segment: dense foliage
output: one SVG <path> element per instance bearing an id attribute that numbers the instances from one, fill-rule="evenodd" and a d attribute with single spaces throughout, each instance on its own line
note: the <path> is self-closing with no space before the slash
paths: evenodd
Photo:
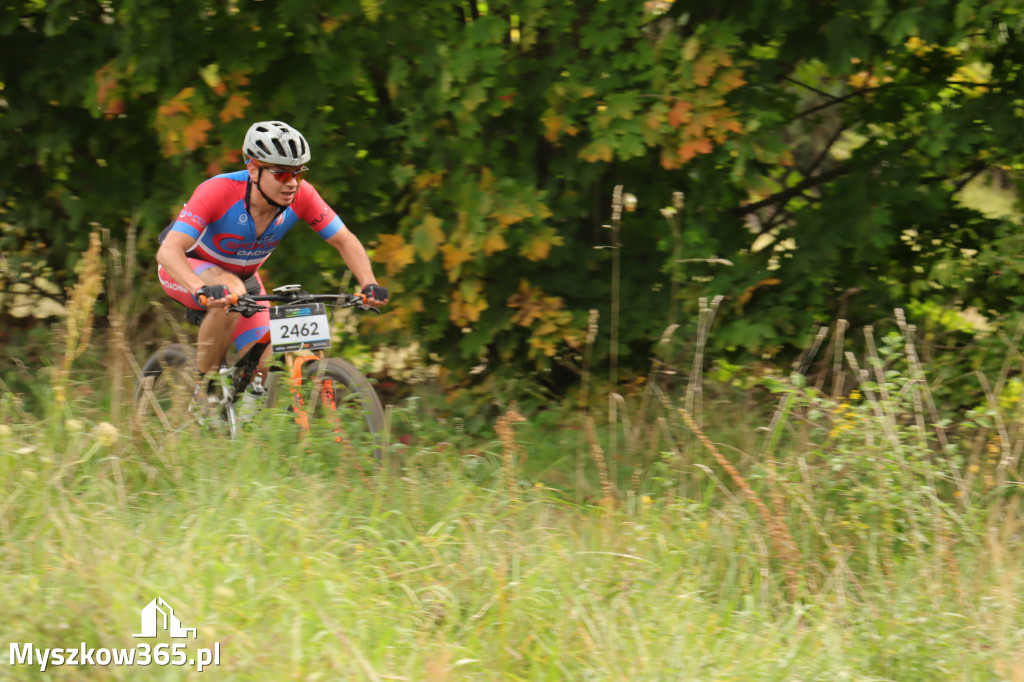
<path id="1" fill-rule="evenodd" d="M 8 0 L 0 17 L 0 236 L 0 311 L 24 316 L 37 296 L 63 298 L 53 284 L 67 285 L 94 222 L 122 240 L 130 223 L 139 224 L 142 262 L 149 269 L 156 235 L 204 176 L 239 166 L 238 144 L 252 119 L 281 118 L 301 129 L 315 146 L 312 181 L 369 246 L 395 302 L 371 329 L 392 343 L 415 338 L 455 367 L 482 359 L 543 366 L 581 350 L 590 309 L 599 309 L 605 331 L 614 287 L 620 286 L 622 361 L 640 364 L 668 320 L 690 320 L 699 296 L 727 296 L 712 343 L 764 356 L 800 345 L 810 324 L 844 316 L 859 324 L 888 316 L 894 305 L 951 304 L 1000 311 L 1015 302 L 1021 272 L 1016 224 L 963 207 L 955 198 L 969 180 L 995 172 L 1007 183 L 1022 154 L 1015 133 L 1024 110 L 1022 14 L 1012 0 L 725 1 L 716 3 L 528 0 L 448 3 L 389 0 L 184 0 L 175 3 Z M 271 283 L 338 281 L 337 257 L 308 231 L 298 231 L 265 268 Z M 639 197 L 639 209 L 621 221 L 621 272 L 613 277 L 612 260 L 612 193 L 617 184 Z M 608 357 L 608 335 L 602 333 L 597 356 Z"/>

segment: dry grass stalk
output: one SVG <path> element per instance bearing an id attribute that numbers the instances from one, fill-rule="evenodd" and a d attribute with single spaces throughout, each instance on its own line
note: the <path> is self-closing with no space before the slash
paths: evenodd
<path id="1" fill-rule="evenodd" d="M 621 297 L 621 219 L 624 206 L 623 185 L 616 185 L 613 190 L 612 207 L 612 224 L 606 227 L 612 230 L 611 248 L 612 256 L 612 271 L 610 313 L 610 376 L 609 381 L 612 392 L 618 388 L 619 360 L 619 328 Z M 610 435 L 609 448 L 613 461 L 618 461 L 619 455 L 616 432 L 613 430 Z M 614 425 L 618 422 L 616 401 L 610 395 L 609 400 L 609 423 Z"/>
<path id="2" fill-rule="evenodd" d="M 912 376 L 919 384 L 935 430 L 942 450 L 946 450 L 948 446 L 948 439 L 944 428 L 941 424 L 940 416 L 929 385 L 926 380 L 923 367 L 917 353 L 915 342 L 916 326 L 907 324 L 903 309 L 895 309 L 895 316 L 899 327 L 904 335 L 906 356 L 911 368 Z"/>
<path id="3" fill-rule="evenodd" d="M 843 336 L 848 326 L 848 322 L 841 318 L 836 320 L 835 325 L 835 332 L 831 334 L 824 355 L 826 360 L 830 353 L 833 355 L 833 372 L 837 371 L 834 359 L 837 347 L 841 351 L 843 344 Z M 814 388 L 819 391 L 823 391 L 824 384 L 830 372 L 823 370 L 817 372 Z M 811 361 L 808 359 L 807 364 L 809 365 Z"/>
<path id="4" fill-rule="evenodd" d="M 649 430 L 650 422 L 649 411 L 653 405 L 655 396 L 658 390 L 658 381 L 660 376 L 677 374 L 675 370 L 660 358 L 654 357 L 652 362 L 635 420 L 627 432 L 628 441 L 634 453 L 638 448 L 645 431 L 649 434 L 649 451 L 656 458 L 659 452 L 657 432 Z M 673 335 L 678 330 L 679 325 L 674 324 L 669 326 L 663 331 L 658 344 L 658 353 L 662 354 L 668 347 Z"/>
<path id="5" fill-rule="evenodd" d="M 596 309 L 589 309 L 588 321 L 583 360 L 581 383 L 580 402 L 581 409 L 586 409 L 589 398 L 589 390 L 591 374 L 591 367 L 593 348 L 598 332 L 599 311 Z"/>
<path id="6" fill-rule="evenodd" d="M 776 462 L 774 457 L 767 462 L 767 480 L 770 498 L 776 519 L 780 519 L 785 518 L 786 512 L 785 508 L 786 506 L 782 486 L 779 481 Z"/>
<path id="7" fill-rule="evenodd" d="M 385 405 L 385 413 L 384 426 L 381 445 L 381 461 L 384 472 L 397 474 L 400 469 L 400 459 L 392 454 L 391 447 L 394 419 L 394 406 L 390 404 Z"/>
<path id="8" fill-rule="evenodd" d="M 142 372 L 135 359 L 128 341 L 128 330 L 131 326 L 129 319 L 132 303 L 137 267 L 137 223 L 134 219 L 129 226 L 123 255 L 114 245 L 108 248 L 110 260 L 110 274 L 108 278 L 108 298 L 109 304 L 108 321 L 110 325 L 109 341 L 111 385 L 111 418 L 115 424 L 119 423 L 119 412 L 124 401 L 122 396 L 127 393 L 125 383 L 126 378 L 131 374 L 137 376 Z M 104 230 L 104 241 L 110 243 L 109 231 Z"/>
<path id="9" fill-rule="evenodd" d="M 614 507 L 616 503 L 615 489 L 610 480 L 607 463 L 604 452 L 599 443 L 593 418 L 588 417 L 586 421 L 586 430 L 588 439 L 598 472 L 602 494 L 600 502 L 601 506 L 609 508 Z"/>
<path id="10" fill-rule="evenodd" d="M 612 208 L 612 225 L 607 227 L 612 230 L 611 248 L 612 252 L 612 289 L 610 329 L 611 335 L 610 360 L 610 382 L 613 389 L 617 387 L 618 375 L 618 355 L 620 296 L 620 249 L 621 217 L 623 209 L 623 185 L 616 185 L 613 191 Z"/>
<path id="11" fill-rule="evenodd" d="M 495 431 L 502 445 L 503 458 L 502 463 L 502 476 L 503 484 L 513 493 L 518 491 L 516 480 L 518 466 L 521 461 L 521 449 L 515 439 L 513 424 L 526 421 L 513 404 L 496 420 Z"/>
<path id="12" fill-rule="evenodd" d="M 975 370 L 981 385 L 997 428 L 1001 455 L 996 471 L 996 484 L 1001 487 L 1006 483 L 1007 474 L 1014 460 L 1013 452 L 1010 446 L 1010 437 L 1005 422 L 999 409 L 998 397 L 992 389 L 985 374 L 979 370 Z"/>
<path id="13" fill-rule="evenodd" d="M 679 406 L 678 411 L 686 424 L 720 465 L 755 506 L 767 527 L 778 554 L 785 566 L 785 575 L 791 598 L 795 599 L 799 596 L 800 576 L 803 572 L 802 561 L 795 540 L 786 525 L 772 513 L 764 502 L 750 486 L 740 472 L 723 456 L 685 408 Z"/>
<path id="14" fill-rule="evenodd" d="M 579 407 L 584 413 L 588 408 L 590 396 L 591 370 L 591 365 L 593 350 L 599 328 L 598 324 L 600 312 L 596 309 L 589 309 L 588 324 L 583 360 L 581 386 Z M 585 457 L 585 444 L 580 441 L 576 459 L 576 488 L 579 492 L 583 489 Z M 583 502 L 579 498 L 577 502 Z"/>
<path id="15" fill-rule="evenodd" d="M 849 326 L 848 320 L 843 319 L 838 319 L 836 325 L 836 331 L 834 336 L 833 381 L 832 396 L 835 398 L 840 398 L 844 390 L 844 382 L 845 376 L 842 370 L 842 358 L 845 334 Z"/>
<path id="16" fill-rule="evenodd" d="M 1001 395 L 1006 382 L 1013 368 L 1020 365 L 1021 355 L 1019 350 L 1022 338 L 1024 338 L 1024 318 L 1019 323 L 1012 338 L 1006 340 L 1009 351 L 1006 355 L 995 385 L 994 389 L 995 395 Z M 1020 416 L 1021 405 L 1018 410 L 1010 428 L 1011 442 L 1011 466 L 1015 471 L 1019 464 L 1024 446 L 1024 437 L 1022 433 L 1024 429 L 1024 420 Z"/>
<path id="17" fill-rule="evenodd" d="M 135 276 L 137 269 L 137 220 L 133 219 L 129 226 L 123 255 L 114 245 L 108 248 L 110 260 L 110 274 L 108 278 L 108 299 L 109 303 L 108 318 L 110 329 L 108 340 L 109 360 L 109 375 L 111 390 L 111 420 L 115 425 L 120 423 L 122 405 L 127 403 L 125 396 L 130 395 L 131 389 L 125 385 L 129 376 L 140 376 L 141 369 L 135 359 L 128 341 L 128 330 L 132 325 L 129 319 L 135 286 Z M 126 493 L 121 465 L 121 448 L 110 460 L 113 470 L 119 499 L 123 505 L 126 501 Z M 111 244 L 110 231 L 103 229 L 103 241 Z"/>
<path id="18" fill-rule="evenodd" d="M 812 339 L 808 345 L 806 342 L 799 356 L 792 366 L 793 371 L 801 375 L 805 375 L 829 332 L 828 326 L 822 325 L 818 325 L 812 334 Z"/>
<path id="19" fill-rule="evenodd" d="M 939 516 L 940 532 L 939 536 L 940 540 L 939 546 L 946 565 L 946 571 L 950 577 L 955 592 L 960 603 L 964 603 L 964 591 L 961 576 L 954 549 L 955 547 L 956 537 L 951 525 L 945 518 Z"/>
<path id="20" fill-rule="evenodd" d="M 867 397 L 874 413 L 880 425 L 894 452 L 902 452 L 902 445 L 895 431 L 893 420 L 887 417 L 879 400 L 874 391 L 868 384 L 869 374 L 866 369 L 861 369 L 853 353 L 847 351 L 846 358 L 857 379 L 857 384 L 863 395 Z"/>
<path id="21" fill-rule="evenodd" d="M 682 279 L 682 272 L 679 265 L 682 260 L 682 252 L 683 246 L 681 224 L 681 214 L 685 201 L 685 196 L 683 192 L 677 191 L 673 193 L 673 207 L 661 210 L 671 230 L 673 242 L 671 276 L 670 299 L 668 320 L 670 328 L 676 324 L 679 293 Z"/>
<path id="22" fill-rule="evenodd" d="M 710 303 L 703 297 L 699 299 L 699 316 L 697 342 L 691 373 L 687 386 L 685 402 L 687 410 L 694 415 L 697 422 L 702 424 L 702 406 L 704 354 L 710 330 L 716 314 L 724 296 L 718 295 L 713 298 Z"/>
<path id="23" fill-rule="evenodd" d="M 871 369 L 874 373 L 875 381 L 880 398 L 880 405 L 889 423 L 897 423 L 897 418 L 892 407 L 893 403 L 886 385 L 887 381 L 884 370 L 884 363 L 878 354 L 874 336 L 873 326 L 866 326 L 864 330 L 869 364 Z"/>
<path id="24" fill-rule="evenodd" d="M 792 366 L 793 372 L 800 375 L 805 375 L 817 354 L 830 329 L 826 326 L 819 326 L 813 334 L 810 342 L 804 344 L 801 354 Z M 780 396 L 771 420 L 766 430 L 759 448 L 760 454 L 767 454 L 767 447 L 772 441 L 773 435 L 784 417 L 788 414 L 788 409 L 792 398 L 791 393 L 787 392 Z M 819 373 L 822 377 L 825 373 Z"/>
<path id="25" fill-rule="evenodd" d="M 96 301 L 102 291 L 104 276 L 104 265 L 101 253 L 101 240 L 98 232 L 94 231 L 90 234 L 90 243 L 88 248 L 83 254 L 81 264 L 82 268 L 77 281 L 70 294 L 64 328 L 65 351 L 61 363 L 54 374 L 53 382 L 54 396 L 58 405 L 63 409 L 67 403 L 66 388 L 71 365 L 87 349 L 93 330 L 93 318 Z"/>

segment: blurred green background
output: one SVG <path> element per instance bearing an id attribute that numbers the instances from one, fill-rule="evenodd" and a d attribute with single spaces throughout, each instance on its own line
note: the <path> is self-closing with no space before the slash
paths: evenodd
<path id="1" fill-rule="evenodd" d="M 6 354 L 30 358 L 42 352 L 32 333 L 60 319 L 67 289 L 93 230 L 121 254 L 134 234 L 132 345 L 142 354 L 168 338 L 162 305 L 179 314 L 155 285 L 156 237 L 203 178 L 240 167 L 240 140 L 253 120 L 282 119 L 301 129 L 313 146 L 310 180 L 371 250 L 379 276 L 394 294 L 386 315 L 359 323 L 352 353 L 395 347 L 439 368 L 448 384 L 500 390 L 511 376 L 525 376 L 560 395 L 578 383 L 585 361 L 614 379 L 648 372 L 652 353 L 670 362 L 693 348 L 693 340 L 657 345 L 666 326 L 680 325 L 673 339 L 695 338 L 701 297 L 724 297 L 707 345 L 723 364 L 753 375 L 793 362 L 817 326 L 848 319 L 853 333 L 865 325 L 892 326 L 896 306 L 943 343 L 924 347 L 932 359 L 981 332 L 1016 324 L 1022 264 L 1016 192 L 1022 153 L 1017 134 L 1024 111 L 1024 19 L 1018 2 L 858 0 L 816 3 L 751 0 L 715 3 L 533 0 L 484 2 L 185 0 L 179 3 L 36 1 L 6 3 L 0 18 L 0 330 Z M 309 230 L 296 229 L 263 269 L 270 286 L 299 282 L 313 289 L 344 285 L 343 265 Z M 635 211 L 615 212 L 616 188 L 636 198 Z M 583 358 L 592 310 L 599 326 L 589 358 Z"/>

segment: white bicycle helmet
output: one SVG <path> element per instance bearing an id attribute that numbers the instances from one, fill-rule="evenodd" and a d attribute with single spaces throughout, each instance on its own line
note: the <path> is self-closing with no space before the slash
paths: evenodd
<path id="1" fill-rule="evenodd" d="M 243 153 L 248 157 L 264 163 L 292 166 L 301 166 L 310 161 L 309 146 L 302 134 L 292 127 L 282 121 L 263 121 L 255 123 L 249 128 L 243 143 Z"/>

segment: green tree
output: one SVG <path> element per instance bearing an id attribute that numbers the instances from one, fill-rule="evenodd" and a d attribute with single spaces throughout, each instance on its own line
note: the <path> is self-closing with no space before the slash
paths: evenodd
<path id="1" fill-rule="evenodd" d="M 907 301 L 963 301 L 1001 310 L 1019 282 L 1015 226 L 962 207 L 955 197 L 966 181 L 982 172 L 1012 170 L 1020 161 L 1014 128 L 1021 111 L 1021 13 L 1011 0 L 803 2 L 761 0 L 714 3 L 533 0 L 449 3 L 396 0 L 307 0 L 97 4 L 35 1 L 10 4 L 0 19 L 0 150 L 8 161 L 0 169 L 0 242 L 5 258 L 6 282 L 54 279 L 66 284 L 93 220 L 120 234 L 129 218 L 140 220 L 144 257 L 155 250 L 155 237 L 196 183 L 213 172 L 239 167 L 238 143 L 252 119 L 281 118 L 301 129 L 316 147 L 310 179 L 366 242 L 395 296 L 392 310 L 372 327 L 392 343 L 415 337 L 456 368 L 479 358 L 540 367 L 571 358 L 583 342 L 588 309 L 608 310 L 611 287 L 609 231 L 612 188 L 620 184 L 640 197 L 640 210 L 624 220 L 621 250 L 621 357 L 641 367 L 672 309 L 693 314 L 698 296 L 723 293 L 728 303 L 714 342 L 757 354 L 778 353 L 799 343 L 810 324 L 841 314 L 856 322 L 874 320 Z M 266 267 L 275 283 L 336 276 L 336 260 L 301 230 Z M 678 234 L 660 217 L 674 190 L 687 194 Z M 730 259 L 732 268 L 679 262 L 711 256 Z M 975 249 L 979 271 L 949 278 L 970 265 L 962 249 Z M 672 277 L 685 279 L 672 301 Z"/>

